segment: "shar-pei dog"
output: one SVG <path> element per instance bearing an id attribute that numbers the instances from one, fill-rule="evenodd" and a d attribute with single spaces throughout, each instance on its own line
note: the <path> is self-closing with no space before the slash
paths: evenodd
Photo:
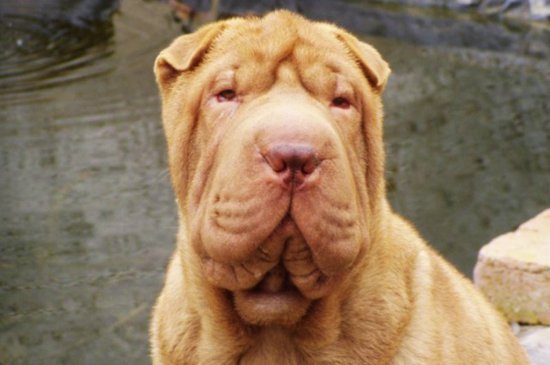
<path id="1" fill-rule="evenodd" d="M 391 71 L 376 49 L 334 25 L 310 21 L 288 11 L 277 11 L 260 18 L 236 18 L 210 24 L 189 35 L 180 36 L 156 58 L 155 72 L 161 95 L 163 124 L 167 143 L 171 177 L 179 212 L 177 247 L 169 265 L 165 285 L 155 305 L 151 328 L 152 357 L 155 365 L 306 364 L 389 364 L 398 365 L 431 364 L 525 364 L 529 361 L 503 319 L 462 275 L 424 243 L 413 227 L 389 208 L 385 192 L 381 94 Z"/>

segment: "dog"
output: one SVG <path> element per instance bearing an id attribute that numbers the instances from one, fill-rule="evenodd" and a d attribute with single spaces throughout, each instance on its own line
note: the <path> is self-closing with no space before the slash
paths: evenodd
<path id="1" fill-rule="evenodd" d="M 261 17 L 235 18 L 210 24 L 192 34 L 180 36 L 156 58 L 154 69 L 162 100 L 162 119 L 167 143 L 170 173 L 179 211 L 177 246 L 168 268 L 165 284 L 154 307 L 150 332 L 153 363 L 157 365 L 218 364 L 390 364 L 394 365 L 435 364 L 528 364 L 528 359 L 506 323 L 469 281 L 429 247 L 410 224 L 391 210 L 385 192 L 381 96 L 391 71 L 377 50 L 332 24 L 311 21 L 281 9 Z"/>

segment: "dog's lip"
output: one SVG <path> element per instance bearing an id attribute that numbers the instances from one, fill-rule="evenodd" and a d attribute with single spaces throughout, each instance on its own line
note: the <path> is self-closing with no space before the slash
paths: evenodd
<path id="1" fill-rule="evenodd" d="M 310 302 L 310 300 L 306 298 L 294 287 L 288 287 L 276 292 L 270 292 L 261 290 L 253 289 L 244 290 L 235 292 L 235 295 L 240 297 L 250 303 L 254 303 L 255 308 L 264 312 L 275 312 L 275 311 L 283 313 L 292 310 L 293 303 L 302 302 Z"/>
<path id="2" fill-rule="evenodd" d="M 277 323 L 283 325 L 290 325 L 296 322 L 305 315 L 312 301 L 304 296 L 290 280 L 289 276 L 285 269 L 281 265 L 277 265 L 265 275 L 259 283 L 252 288 L 234 291 L 233 295 L 236 307 L 242 318 L 249 323 L 259 325 L 271 323 Z"/>
<path id="3" fill-rule="evenodd" d="M 282 325 L 291 325 L 295 323 L 305 316 L 312 302 L 312 301 L 304 297 L 295 287 L 286 286 L 279 291 L 275 292 L 264 291 L 257 288 L 250 289 L 233 292 L 234 299 L 237 310 L 242 318 L 247 322 L 257 325 L 276 323 Z"/>

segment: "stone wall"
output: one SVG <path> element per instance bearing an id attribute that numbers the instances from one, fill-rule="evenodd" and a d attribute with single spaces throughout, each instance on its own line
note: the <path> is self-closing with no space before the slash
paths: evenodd
<path id="1" fill-rule="evenodd" d="M 500 16 L 520 17 L 530 19 L 542 20 L 550 18 L 550 0 L 347 0 L 332 1 L 332 2 L 340 2 L 359 3 L 373 5 L 379 4 L 416 6 L 421 7 L 443 8 L 459 10 L 468 10 L 477 11 L 484 14 Z M 311 5 L 308 1 L 298 0 L 188 0 L 168 0 L 172 6 L 180 7 L 181 11 L 186 12 L 192 10 L 196 12 L 207 12 L 214 6 L 223 12 L 238 13 L 243 9 L 250 12 L 262 12 L 268 9 L 280 8 L 282 7 L 296 11 L 305 10 Z M 327 6 L 317 0 L 316 6 Z"/>
<path id="2" fill-rule="evenodd" d="M 522 17 L 540 20 L 548 19 L 550 16 L 550 0 L 375 0 L 375 2 L 392 4 L 437 7 L 442 7 L 456 9 L 470 8 L 486 14 L 490 14 Z"/>

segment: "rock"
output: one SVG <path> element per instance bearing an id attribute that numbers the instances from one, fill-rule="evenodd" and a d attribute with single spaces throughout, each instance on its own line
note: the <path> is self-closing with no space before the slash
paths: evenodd
<path id="1" fill-rule="evenodd" d="M 550 364 L 550 327 L 536 326 L 522 326 L 519 332 L 518 337 L 520 342 L 526 351 L 531 361 L 532 365 L 546 365 Z"/>
<path id="2" fill-rule="evenodd" d="M 530 13 L 532 18 L 535 19 L 548 19 L 550 16 L 550 0 L 531 0 L 529 1 L 530 5 Z"/>
<path id="3" fill-rule="evenodd" d="M 474 282 L 488 298 L 506 317 L 510 321 L 531 324 L 543 324 L 550 325 L 550 209 L 547 209 L 534 218 L 521 225 L 516 231 L 499 236 L 483 247 L 479 252 L 478 261 L 474 270 Z"/>

